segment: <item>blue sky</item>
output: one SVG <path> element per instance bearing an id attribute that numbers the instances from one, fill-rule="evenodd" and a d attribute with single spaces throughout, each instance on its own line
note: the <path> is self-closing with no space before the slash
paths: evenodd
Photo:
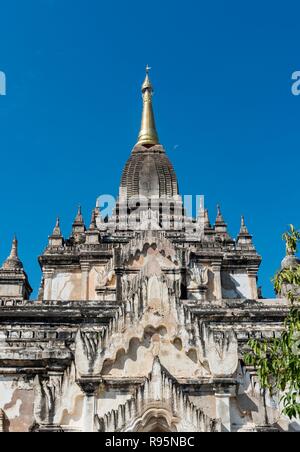
<path id="1" fill-rule="evenodd" d="M 165 1 L 34 0 L 2 0 L 0 8 L 0 69 L 7 75 L 7 96 L 0 98 L 1 205 L 0 214 L 0 258 L 2 262 L 8 254 L 13 233 L 17 233 L 20 244 L 20 254 L 36 294 L 40 281 L 40 272 L 37 259 L 47 244 L 47 239 L 54 226 L 56 215 L 60 216 L 64 234 L 68 236 L 78 204 L 82 204 L 87 223 L 98 195 L 105 193 L 117 194 L 122 169 L 136 140 L 140 122 L 141 97 L 140 88 L 147 62 L 153 67 L 151 78 L 155 87 L 155 109 L 159 134 L 177 171 L 181 192 L 185 194 L 204 194 L 211 219 L 215 220 L 216 204 L 220 203 L 231 233 L 235 237 L 239 229 L 240 215 L 244 214 L 258 250 L 264 258 L 259 277 L 266 297 L 273 294 L 270 280 L 280 263 L 285 250 L 280 236 L 290 222 L 300 227 L 299 198 L 299 124 L 300 98 L 291 95 L 291 74 L 300 69 L 298 2 L 185 1 Z"/>

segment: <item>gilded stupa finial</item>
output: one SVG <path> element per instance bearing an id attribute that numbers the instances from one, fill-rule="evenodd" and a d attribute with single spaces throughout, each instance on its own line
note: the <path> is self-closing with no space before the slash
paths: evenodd
<path id="1" fill-rule="evenodd" d="M 144 82 L 142 86 L 143 106 L 142 118 L 141 127 L 138 139 L 138 145 L 147 146 L 151 146 L 159 144 L 159 140 L 158 135 L 156 128 L 152 102 L 153 92 L 153 87 L 150 80 L 149 73 L 151 68 L 148 64 L 146 67 L 146 76 Z"/>

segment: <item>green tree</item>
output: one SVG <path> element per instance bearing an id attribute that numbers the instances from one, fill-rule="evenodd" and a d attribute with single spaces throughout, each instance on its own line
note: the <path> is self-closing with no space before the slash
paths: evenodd
<path id="1" fill-rule="evenodd" d="M 291 309 L 285 321 L 283 330 L 280 337 L 269 340 L 260 341 L 258 340 L 250 340 L 248 344 L 250 351 L 244 358 L 246 364 L 256 367 L 261 386 L 265 390 L 269 390 L 272 395 L 279 393 L 283 394 L 281 399 L 283 406 L 283 414 L 287 415 L 290 419 L 294 417 L 300 418 L 300 311 L 299 306 L 300 298 L 299 294 L 300 282 L 300 265 L 295 258 L 290 265 L 280 271 L 275 275 L 274 282 L 274 287 L 277 294 L 285 293 L 291 304 Z M 286 243 L 287 256 L 295 257 L 300 240 L 300 233 L 291 225 L 289 231 L 283 234 L 283 239 Z"/>

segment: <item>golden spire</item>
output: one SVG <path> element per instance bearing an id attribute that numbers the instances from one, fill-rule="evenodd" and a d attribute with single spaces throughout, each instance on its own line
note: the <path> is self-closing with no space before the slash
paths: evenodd
<path id="1" fill-rule="evenodd" d="M 146 71 L 146 77 L 144 82 L 142 86 L 143 104 L 143 108 L 141 128 L 139 135 L 137 144 L 145 146 L 149 145 L 151 146 L 159 144 L 159 140 L 158 135 L 156 129 L 152 103 L 153 89 L 149 76 L 149 70 L 151 69 L 147 64 Z"/>

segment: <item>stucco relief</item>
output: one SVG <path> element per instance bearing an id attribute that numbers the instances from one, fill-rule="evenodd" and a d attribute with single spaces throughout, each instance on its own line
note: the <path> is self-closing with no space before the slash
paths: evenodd
<path id="1" fill-rule="evenodd" d="M 152 430 L 189 432 L 200 431 L 205 432 L 220 431 L 220 420 L 210 418 L 206 415 L 189 400 L 188 396 L 184 394 L 180 387 L 162 366 L 159 357 L 155 356 L 152 362 L 151 371 L 147 376 L 144 383 L 138 387 L 133 397 L 127 400 L 123 405 L 119 405 L 117 410 L 112 410 L 108 412 L 103 416 L 96 415 L 96 423 L 98 431 L 109 432 L 114 430 L 131 432 L 134 431 L 152 431 Z"/>
<path id="2" fill-rule="evenodd" d="M 218 377 L 232 377 L 236 371 L 238 366 L 238 343 L 236 335 L 233 330 L 227 331 L 214 331 L 204 326 L 203 330 L 205 355 L 208 361 L 210 370 L 213 376 Z"/>
<path id="3" fill-rule="evenodd" d="M 34 413 L 35 425 L 32 426 L 34 430 L 36 425 L 40 429 L 46 428 L 51 425 L 59 430 L 64 428 L 62 427 L 67 424 L 69 428 L 81 426 L 82 416 L 82 405 L 83 397 L 79 387 L 76 382 L 76 372 L 74 363 L 63 372 L 59 373 L 55 372 L 49 373 L 48 377 L 36 376 L 34 383 Z"/>
<path id="4" fill-rule="evenodd" d="M 201 362 L 201 354 L 196 345 L 189 345 L 190 335 L 185 326 L 186 321 L 184 311 L 177 305 L 180 294 L 180 274 L 176 274 L 176 265 L 161 253 L 151 247 L 146 250 L 146 255 L 138 258 L 135 262 L 142 260 L 142 266 L 137 274 L 125 273 L 122 278 L 123 299 L 127 300 L 125 309 L 120 311 L 116 318 L 110 325 L 108 329 L 101 331 L 81 331 L 77 333 L 76 348 L 76 365 L 81 375 L 101 373 L 120 378 L 128 375 L 146 376 L 150 371 L 154 356 L 159 356 L 164 366 L 173 374 L 185 377 L 204 375 L 206 371 Z M 172 269 L 172 272 L 165 274 L 164 270 Z M 142 359 L 144 363 L 142 367 L 138 365 Z M 110 340 L 112 334 L 114 339 Z"/>

